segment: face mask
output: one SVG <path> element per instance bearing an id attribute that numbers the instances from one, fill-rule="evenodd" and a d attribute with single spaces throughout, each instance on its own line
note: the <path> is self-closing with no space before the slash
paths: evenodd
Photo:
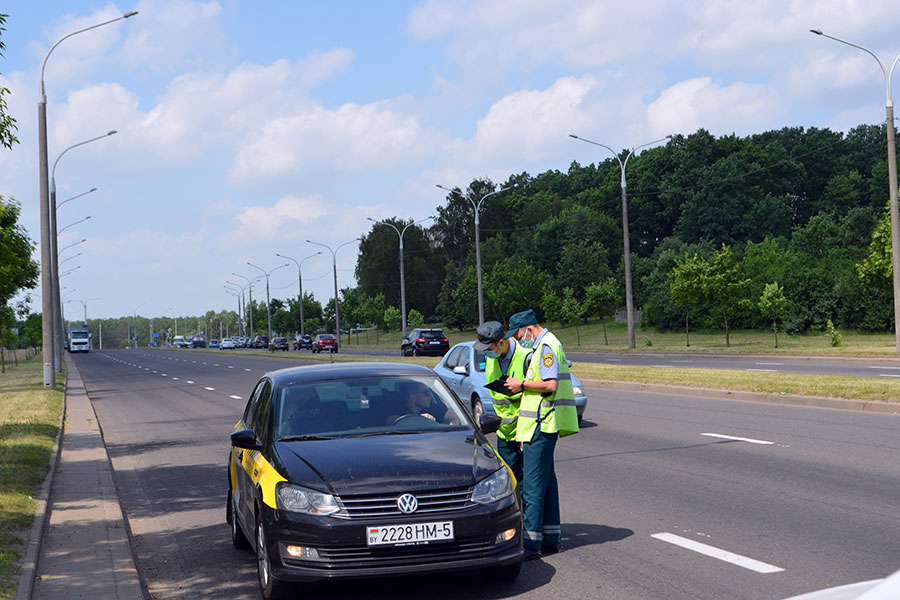
<path id="1" fill-rule="evenodd" d="M 529 340 L 524 338 L 519 340 L 519 344 L 524 348 L 528 349 L 532 348 L 535 340 L 534 336 Z M 527 330 L 525 335 L 527 336 L 530 332 L 530 330 Z"/>
<path id="2" fill-rule="evenodd" d="M 487 349 L 484 353 L 487 358 L 495 359 L 499 358 L 499 354 L 496 352 L 488 350 Z"/>

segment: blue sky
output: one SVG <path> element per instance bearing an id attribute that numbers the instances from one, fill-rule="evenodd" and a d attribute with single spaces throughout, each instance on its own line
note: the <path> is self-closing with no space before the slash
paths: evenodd
<path id="1" fill-rule="evenodd" d="M 22 223 L 37 242 L 39 235 L 36 113 L 41 61 L 54 42 L 66 34 L 136 9 L 140 15 L 67 39 L 49 57 L 46 74 L 50 164 L 71 145 L 116 129 L 118 134 L 73 150 L 60 160 L 56 173 L 59 202 L 94 187 L 99 190 L 64 205 L 58 215 L 60 229 L 89 215 L 93 218 L 60 233 L 59 248 L 87 238 L 60 256 L 74 272 L 62 279 L 67 300 L 99 299 L 88 304 L 91 318 L 141 314 L 187 315 L 237 306 L 222 286 L 233 274 L 258 275 L 248 261 L 270 270 L 283 262 L 275 252 L 301 259 L 320 251 L 309 239 L 335 247 L 371 230 L 370 218 L 422 219 L 445 201 L 435 184 L 466 186 L 475 176 L 502 180 L 512 173 L 566 169 L 573 160 L 586 164 L 607 158 L 601 149 L 569 139 L 571 132 L 619 149 L 703 127 L 716 134 L 744 135 L 784 126 L 827 127 L 840 130 L 884 120 L 884 80 L 871 56 L 808 32 L 813 27 L 873 49 L 888 69 L 900 50 L 895 4 L 885 1 L 642 2 L 504 0 L 401 2 L 318 2 L 147 0 L 120 2 L 12 0 L 1 11 L 9 14 L 0 84 L 10 89 L 9 113 L 18 120 L 20 145 L 0 153 L 0 193 L 22 203 Z M 304 289 L 324 303 L 333 296 L 330 253 L 303 262 Z M 297 269 L 292 263 L 270 277 L 273 297 L 297 295 Z M 352 286 L 356 247 L 351 243 L 336 254 L 340 287 Z M 67 304 L 67 317 L 82 314 L 80 303 Z M 39 311 L 39 289 L 31 306 Z"/>

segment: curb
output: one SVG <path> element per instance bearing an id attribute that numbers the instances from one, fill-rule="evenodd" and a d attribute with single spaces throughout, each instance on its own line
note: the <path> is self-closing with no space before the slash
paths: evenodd
<path id="1" fill-rule="evenodd" d="M 861 411 L 875 413 L 900 415 L 900 403 L 879 402 L 818 396 L 808 396 L 789 394 L 778 394 L 714 388 L 706 388 L 660 384 L 614 381 L 581 377 L 582 383 L 589 382 L 601 388 L 612 390 L 699 396 L 706 398 L 785 405 Z"/>
<path id="2" fill-rule="evenodd" d="M 66 372 L 66 380 L 64 384 L 62 409 L 59 421 L 58 430 L 50 460 L 50 469 L 43 482 L 37 500 L 37 507 L 33 524 L 30 531 L 28 543 L 22 564 L 15 600 L 30 600 L 33 592 L 35 571 L 48 516 L 48 500 L 61 450 L 61 442 L 65 426 L 67 406 L 66 398 L 68 389 L 69 368 Z"/>

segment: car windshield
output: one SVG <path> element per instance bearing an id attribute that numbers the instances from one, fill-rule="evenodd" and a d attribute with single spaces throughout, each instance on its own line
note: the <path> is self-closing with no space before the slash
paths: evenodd
<path id="1" fill-rule="evenodd" d="M 391 435 L 454 430 L 471 430 L 472 426 L 464 410 L 455 398 L 437 378 L 425 376 L 410 377 L 375 376 L 362 378 L 287 384 L 277 390 L 275 420 L 278 440 L 344 437 L 355 437 L 375 435 Z"/>
<path id="2" fill-rule="evenodd" d="M 71 335 L 72 338 L 88 338 L 88 333 L 86 332 L 72 332 Z"/>

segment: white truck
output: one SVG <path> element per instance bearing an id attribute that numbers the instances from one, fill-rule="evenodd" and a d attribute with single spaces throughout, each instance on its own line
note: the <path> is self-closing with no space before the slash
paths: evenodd
<path id="1" fill-rule="evenodd" d="M 67 334 L 68 340 L 68 350 L 71 352 L 89 352 L 91 348 L 91 334 L 88 327 L 84 325 L 69 325 Z"/>

